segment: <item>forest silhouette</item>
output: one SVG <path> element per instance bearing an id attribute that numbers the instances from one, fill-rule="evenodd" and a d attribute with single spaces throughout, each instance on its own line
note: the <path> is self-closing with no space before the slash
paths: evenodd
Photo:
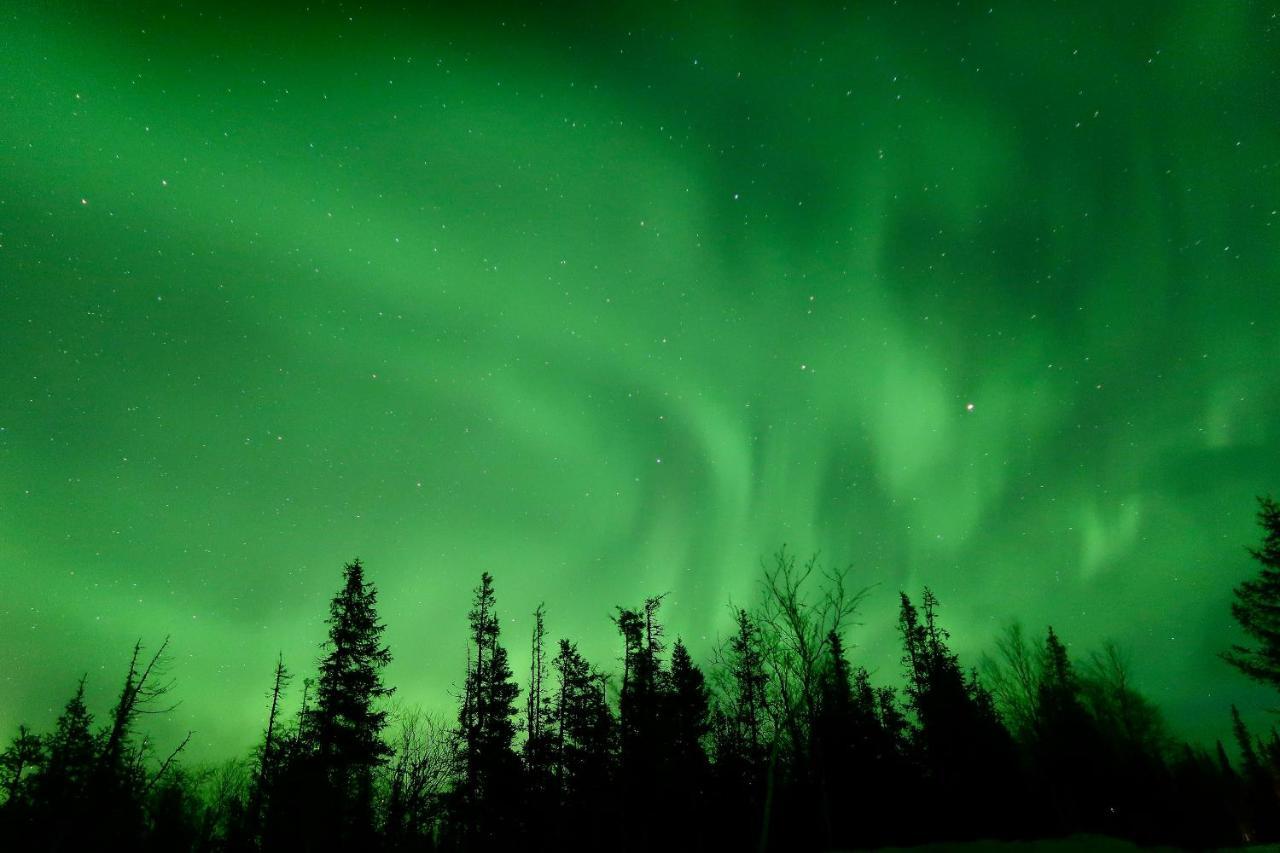
<path id="1" fill-rule="evenodd" d="M 115 849 L 171 851 L 826 850 L 980 839 L 1113 838 L 1201 849 L 1280 840 L 1280 733 L 1255 736 L 1232 706 L 1235 761 L 1220 741 L 1210 747 L 1180 742 L 1167 731 L 1157 707 L 1134 687 L 1125 655 L 1112 644 L 1075 659 L 1052 627 L 1033 637 L 1013 622 L 978 665 L 965 666 L 951 649 L 936 595 L 900 593 L 901 686 L 878 684 L 849 655 L 844 637 L 866 592 L 847 588 L 846 573 L 783 550 L 762 566 L 758 603 L 734 610 L 733 630 L 701 664 L 663 627 L 661 594 L 615 612 L 620 671 L 607 670 L 585 659 L 572 639 L 549 640 L 541 605 L 528 638 L 503 634 L 494 577 L 481 576 L 468 617 L 469 643 L 454 714 L 446 717 L 394 706 L 382 673 L 393 652 L 384 644 L 375 585 L 358 559 L 346 565 L 327 617 L 328 639 L 313 674 L 298 684 L 282 658 L 276 661 L 256 750 L 215 767 L 183 767 L 183 744 L 159 754 L 141 724 L 146 715 L 173 710 L 167 639 L 153 653 L 135 644 L 115 704 L 103 720 L 89 713 L 82 678 L 49 733 L 20 726 L 0 758 L 0 849 L 61 851 Z M 1250 678 L 1280 687 L 1280 506 L 1265 497 L 1260 502 L 1261 547 L 1250 550 L 1260 573 L 1236 588 L 1232 613 L 1253 645 L 1233 645 L 1222 658 Z M 530 642 L 529 677 L 519 685 L 508 661 L 507 642 Z"/>

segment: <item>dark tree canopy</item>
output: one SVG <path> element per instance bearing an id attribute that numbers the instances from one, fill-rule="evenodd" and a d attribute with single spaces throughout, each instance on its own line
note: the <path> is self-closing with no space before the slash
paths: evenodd
<path id="1" fill-rule="evenodd" d="M 338 772 L 356 771 L 363 772 L 386 759 L 389 749 L 379 738 L 387 720 L 387 711 L 378 704 L 395 690 L 382 683 L 382 670 L 391 660 L 391 652 L 382 642 L 383 625 L 377 616 L 377 588 L 365 579 L 363 566 L 358 559 L 344 566 L 344 585 L 330 603 L 329 632 L 325 655 L 320 662 L 313 716 L 316 743 L 323 759 Z"/>
<path id="2" fill-rule="evenodd" d="M 779 552 L 764 574 L 758 607 L 733 609 L 733 628 L 704 668 L 681 637 L 667 644 L 658 595 L 615 613 L 621 651 L 614 674 L 589 662 L 574 642 L 561 638 L 549 653 L 544 607 L 533 613 L 529 679 L 524 703 L 503 644 L 493 577 L 485 572 L 474 592 L 456 719 L 388 703 L 393 689 L 382 680 L 389 658 L 375 590 L 359 560 L 349 563 L 329 608 L 324 654 L 296 692 L 282 655 L 265 687 L 259 741 L 252 754 L 217 768 L 187 768 L 178 761 L 183 746 L 159 753 L 141 732 L 146 715 L 174 710 L 164 644 L 152 655 L 135 645 L 115 700 L 96 719 L 83 679 L 47 734 L 21 727 L 0 756 L 0 850 L 114 849 L 238 853 L 285 851 L 618 851 L 729 849 L 775 851 L 869 848 L 982 838 L 1114 836 L 1142 843 L 1207 848 L 1280 839 L 1280 732 L 1252 733 L 1234 706 L 1229 717 L 1238 757 L 1177 742 L 1164 728 L 1157 707 L 1136 688 L 1123 654 L 1112 645 L 1082 657 L 1052 628 L 1032 643 L 1015 623 L 1001 637 L 983 678 L 962 664 L 928 587 L 917 604 L 901 593 L 897 618 L 903 665 L 900 689 L 860 664 L 854 615 L 865 594 L 845 594 L 846 574 Z M 1272 533 L 1255 555 L 1275 573 L 1278 541 Z M 1276 523 L 1275 505 L 1265 503 L 1264 525 Z"/>
<path id="3" fill-rule="evenodd" d="M 470 640 L 469 660 L 458 718 L 465 782 L 462 789 L 463 835 L 465 844 L 500 845 L 517 830 L 512 821 L 520 789 L 520 763 L 515 750 L 518 686 L 515 682 L 501 638 L 492 576 L 485 571 L 474 593 L 473 605 L 469 614 Z"/>
<path id="4" fill-rule="evenodd" d="M 288 677 L 281 659 L 277 663 L 261 757 L 260 777 L 272 787 L 265 795 L 273 801 L 273 819 L 265 829 L 269 838 L 312 846 L 364 844 L 374 835 L 375 772 L 392 753 L 381 736 L 389 715 L 383 704 L 395 689 L 385 685 L 381 676 L 392 655 L 381 638 L 385 627 L 377 614 L 377 589 L 367 578 L 359 558 L 343 567 L 343 585 L 331 600 L 327 619 L 328 633 L 314 686 L 306 682 L 297 730 L 291 738 L 277 737 L 278 702 Z M 309 813 L 304 832 L 295 837 L 286 826 Z"/>
<path id="5" fill-rule="evenodd" d="M 1232 615 L 1252 641 L 1252 645 L 1235 644 L 1223 656 L 1226 661 L 1252 679 L 1280 689 L 1280 505 L 1269 497 L 1259 497 L 1257 518 L 1263 532 L 1262 546 L 1248 551 L 1259 566 L 1256 578 L 1241 582 L 1234 590 L 1235 599 L 1231 608 Z"/>

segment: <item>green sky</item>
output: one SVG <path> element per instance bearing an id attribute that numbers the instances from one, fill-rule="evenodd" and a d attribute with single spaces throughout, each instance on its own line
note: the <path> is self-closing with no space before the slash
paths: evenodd
<path id="1" fill-rule="evenodd" d="M 480 571 L 492 571 L 517 670 L 527 658 L 528 613 L 545 600 L 551 635 L 574 637 L 602 665 L 619 655 L 607 614 L 666 590 L 668 625 L 703 655 L 728 619 L 727 600 L 749 602 L 760 558 L 782 545 L 850 566 L 854 585 L 877 584 L 850 639 L 880 681 L 896 681 L 895 591 L 932 585 L 961 655 L 971 662 L 1009 618 L 1055 627 L 1081 653 L 1112 637 L 1130 650 L 1138 679 L 1188 737 L 1224 734 L 1231 701 L 1255 717 L 1273 701 L 1214 657 L 1235 635 L 1228 608 L 1231 585 L 1249 574 L 1255 495 L 1280 490 L 1280 136 L 1279 20 L 1274 2 L 851 3 L 769 12 L 752 3 L 594 4 L 382 11 L 320 2 L 285 12 L 279 4 L 0 4 L 0 730 L 49 724 L 83 671 L 99 713 L 109 705 L 133 640 L 172 637 L 179 709 L 155 723 L 162 739 L 194 727 L 196 758 L 246 750 L 258 730 L 276 650 L 302 675 L 312 666 L 343 561 L 360 555 L 381 592 L 398 698 L 446 709 L 464 664 L 465 612 Z"/>

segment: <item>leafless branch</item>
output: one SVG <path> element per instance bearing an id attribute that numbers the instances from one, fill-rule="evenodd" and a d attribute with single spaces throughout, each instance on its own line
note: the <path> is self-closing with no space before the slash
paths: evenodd
<path id="1" fill-rule="evenodd" d="M 154 786 L 166 773 L 176 758 L 185 748 L 195 732 L 189 731 L 183 740 L 169 755 L 162 763 L 159 769 L 146 784 L 143 791 L 144 795 L 150 791 Z"/>

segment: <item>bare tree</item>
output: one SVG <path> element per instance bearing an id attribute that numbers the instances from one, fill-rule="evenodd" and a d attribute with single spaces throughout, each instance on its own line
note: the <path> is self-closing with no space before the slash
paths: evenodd
<path id="1" fill-rule="evenodd" d="M 1038 712 L 1038 699 L 1043 667 L 1042 650 L 1033 647 L 1027 642 L 1022 625 L 1016 621 L 1009 624 L 997 639 L 995 656 L 984 654 L 982 658 L 982 668 L 1002 716 L 1020 739 L 1026 739 L 1036 729 Z"/>
<path id="2" fill-rule="evenodd" d="M 546 686 L 545 621 L 544 605 L 540 603 L 534 612 L 534 625 L 531 638 L 531 662 L 526 714 L 526 734 L 524 748 L 526 763 L 530 770 L 538 771 L 544 768 L 547 757 L 545 753 L 549 743 L 548 716 L 550 701 Z"/>
<path id="3" fill-rule="evenodd" d="M 162 761 L 158 769 L 146 783 L 143 790 L 144 795 L 150 791 L 165 775 L 174 765 L 175 761 L 179 755 L 186 747 L 195 733 L 189 730 L 182 742 Z"/>
<path id="4" fill-rule="evenodd" d="M 164 680 L 167 671 L 168 659 L 164 656 L 170 640 L 167 636 L 159 648 L 146 663 L 142 663 L 142 643 L 141 638 L 135 643 L 125 681 L 117 703 L 112 712 L 111 724 L 105 739 L 102 755 L 104 767 L 115 767 L 124 757 L 124 751 L 138 716 L 145 714 L 168 713 L 177 707 L 176 703 L 162 707 L 157 707 L 174 686 L 173 679 Z M 147 743 L 144 739 L 142 752 L 146 751 Z"/>
<path id="5" fill-rule="evenodd" d="M 264 796 L 269 787 L 271 779 L 277 768 L 280 749 L 278 730 L 281 701 L 284 691 L 292 677 L 284 663 L 280 652 L 275 669 L 272 688 L 269 694 L 271 700 L 266 729 L 258 760 L 258 765 L 249 808 L 249 819 L 255 831 L 261 825 Z"/>
<path id="6" fill-rule="evenodd" d="M 443 797 L 456 775 L 459 748 L 457 732 L 444 717 L 429 713 L 419 708 L 401 707 L 394 712 L 394 758 L 385 769 L 385 831 L 393 846 L 406 844 L 430 834 L 441 810 Z"/>
<path id="7" fill-rule="evenodd" d="M 1128 658 L 1114 641 L 1107 641 L 1100 651 L 1093 652 L 1081 668 L 1081 685 L 1086 704 L 1094 717 L 1112 738 L 1121 740 L 1130 747 L 1154 755 L 1163 754 L 1169 748 L 1170 740 L 1158 708 L 1137 690 L 1132 681 Z"/>
<path id="8" fill-rule="evenodd" d="M 213 848 L 232 846 L 230 842 L 242 828 L 245 805 L 248 798 L 253 769 L 248 759 L 234 758 L 212 767 L 205 767 L 196 772 L 195 780 L 200 801 L 203 805 L 200 817 L 201 838 L 222 844 L 208 844 Z"/>
<path id="9" fill-rule="evenodd" d="M 762 601 L 754 618 L 760 629 L 764 659 L 770 672 L 774 695 L 768 705 L 776 733 L 785 733 L 790 746 L 792 767 L 805 779 L 818 783 L 820 814 L 829 842 L 831 838 L 830 807 L 818 768 L 818 757 L 814 748 L 814 732 L 820 706 L 822 676 L 829 663 L 829 635 L 842 636 L 871 587 L 850 593 L 846 587 L 846 577 L 851 567 L 838 570 L 822 566 L 816 553 L 801 565 L 783 546 L 775 555 L 772 567 L 763 565 Z M 760 839 L 761 850 L 767 845 L 781 734 L 772 743 L 766 784 L 764 816 Z"/>
<path id="10" fill-rule="evenodd" d="M 820 566 L 817 553 L 800 565 L 783 547 L 774 555 L 772 567 L 765 566 L 761 583 L 763 599 L 754 618 L 761 631 L 765 659 L 770 670 L 777 702 L 771 704 L 777 730 L 786 732 L 797 760 L 807 760 L 809 735 L 817 713 L 820 678 L 826 665 L 829 650 L 826 639 L 830 633 L 841 635 L 851 623 L 870 587 L 850 593 L 845 586 L 849 568 L 836 570 Z"/>

